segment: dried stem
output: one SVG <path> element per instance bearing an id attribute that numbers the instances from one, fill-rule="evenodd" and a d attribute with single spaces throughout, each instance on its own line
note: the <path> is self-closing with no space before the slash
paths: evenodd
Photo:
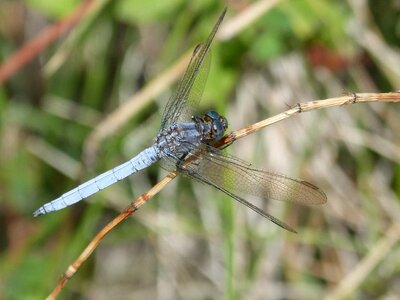
<path id="1" fill-rule="evenodd" d="M 3 65 L 0 65 L 0 85 L 16 73 L 20 69 L 38 55 L 51 44 L 61 37 L 64 33 L 70 29 L 83 18 L 85 17 L 92 8 L 95 1 L 91 0 L 82 1 L 82 4 L 77 7 L 77 9 L 68 16 L 46 28 L 39 34 L 36 37 L 29 41 L 20 49 L 8 58 Z"/>
<path id="2" fill-rule="evenodd" d="M 67 269 L 62 276 L 57 285 L 50 295 L 46 299 L 55 299 L 65 285 L 74 274 L 78 271 L 80 267 L 97 247 L 103 238 L 114 228 L 131 215 L 136 211 L 144 204 L 148 201 L 168 184 L 171 180 L 175 178 L 177 174 L 175 172 L 171 172 L 158 183 L 154 186 L 147 192 L 142 195 L 128 206 L 125 210 L 121 213 L 104 227 L 102 229 L 88 245 L 80 255 Z"/>
<path id="3" fill-rule="evenodd" d="M 228 135 L 218 143 L 217 147 L 228 145 L 236 140 L 244 137 L 272 124 L 276 123 L 299 113 L 325 108 L 365 102 L 400 102 L 400 92 L 394 92 L 390 93 L 362 93 L 358 94 L 354 93 L 345 96 L 339 97 L 300 103 L 286 111 L 277 115 L 241 129 L 235 131 Z M 127 208 L 101 230 L 88 245 L 81 254 L 67 269 L 64 273 L 56 286 L 47 299 L 55 299 L 65 285 L 79 269 L 80 267 L 97 247 L 105 236 L 107 234 L 124 220 L 130 216 L 166 186 L 171 181 L 177 176 L 177 172 L 171 172 L 152 188 L 130 204 Z"/>

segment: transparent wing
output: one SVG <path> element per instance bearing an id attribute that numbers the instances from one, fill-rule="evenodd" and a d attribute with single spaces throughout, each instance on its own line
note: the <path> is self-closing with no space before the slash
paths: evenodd
<path id="1" fill-rule="evenodd" d="M 193 161 L 190 165 L 191 171 L 199 173 L 221 186 L 226 187 L 233 192 L 243 195 L 251 195 L 266 199 L 295 202 L 304 205 L 316 205 L 326 203 L 327 199 L 325 194 L 316 186 L 306 181 L 295 179 L 276 173 L 256 169 L 246 162 L 236 157 L 229 155 L 218 149 L 204 145 L 202 149 L 195 155 L 202 159 Z"/>
<path id="2" fill-rule="evenodd" d="M 218 20 L 206 41 L 206 42 L 197 46 L 194 51 L 192 57 L 183 77 L 178 86 L 176 93 L 168 101 L 163 114 L 161 125 L 161 129 L 163 129 L 175 122 L 190 121 L 194 111 L 196 110 L 201 98 L 207 79 L 211 59 L 210 48 L 212 41 L 226 13 L 226 8 L 218 19 Z"/>
<path id="3" fill-rule="evenodd" d="M 180 171 L 186 175 L 211 185 L 222 191 L 276 224 L 290 231 L 295 231 L 284 223 L 257 207 L 245 200 L 246 195 L 251 195 L 266 200 L 271 200 L 288 201 L 308 205 L 324 204 L 327 200 L 326 195 L 317 187 L 305 181 L 291 178 L 286 176 L 253 168 L 247 163 L 233 156 L 227 155 L 220 150 L 209 146 L 204 145 L 200 150 L 187 159 L 194 160 L 186 165 L 183 162 L 179 167 Z"/>

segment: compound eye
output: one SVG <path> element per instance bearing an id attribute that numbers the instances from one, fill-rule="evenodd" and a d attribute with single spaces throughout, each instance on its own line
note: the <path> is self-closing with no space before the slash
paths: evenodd
<path id="1" fill-rule="evenodd" d="M 222 125 L 226 131 L 227 127 L 228 129 L 228 122 L 226 118 L 222 116 L 220 116 L 219 120 Z"/>
<path id="2" fill-rule="evenodd" d="M 214 122 L 212 126 L 212 132 L 215 140 L 218 140 L 223 136 L 224 132 L 223 126 L 218 122 Z"/>
<path id="3" fill-rule="evenodd" d="M 218 120 L 219 116 L 219 114 L 215 111 L 211 110 L 207 112 L 206 115 L 208 117 L 213 120 Z"/>

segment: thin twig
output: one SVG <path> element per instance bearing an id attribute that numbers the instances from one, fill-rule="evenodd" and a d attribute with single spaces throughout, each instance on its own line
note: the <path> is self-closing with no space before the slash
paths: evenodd
<path id="1" fill-rule="evenodd" d="M 7 59 L 4 64 L 0 66 L 0 85 L 31 60 L 38 55 L 52 43 L 56 41 L 61 36 L 70 29 L 90 11 L 93 6 L 94 0 L 85 0 L 82 4 L 77 7 L 70 15 L 46 28 L 34 38 L 26 43 L 23 47 L 16 52 Z"/>
<path id="2" fill-rule="evenodd" d="M 389 93 L 358 93 L 360 94 L 353 93 L 340 97 L 311 101 L 303 103 L 299 103 L 290 109 L 277 115 L 254 124 L 235 131 L 231 136 L 227 136 L 222 142 L 226 144 L 232 140 L 232 138 L 237 139 L 244 137 L 274 123 L 276 123 L 292 116 L 293 115 L 314 110 L 322 109 L 337 106 L 366 102 L 400 102 L 400 92 L 393 92 Z"/>
<path id="3" fill-rule="evenodd" d="M 177 174 L 175 172 L 171 172 L 158 183 L 154 186 L 147 192 L 141 196 L 133 202 L 121 213 L 104 227 L 103 228 L 88 245 L 80 255 L 67 269 L 62 276 L 57 285 L 50 295 L 45 299 L 55 299 L 65 285 L 74 275 L 78 271 L 80 267 L 97 247 L 103 238 L 114 228 L 140 208 L 144 204 L 148 201 L 168 184 L 171 180 L 175 178 Z"/>
<path id="4" fill-rule="evenodd" d="M 394 92 L 392 93 L 361 93 L 359 94 L 353 93 L 346 96 L 339 97 L 300 103 L 286 111 L 282 113 L 241 129 L 235 131 L 223 138 L 217 147 L 230 144 L 236 140 L 244 137 L 272 124 L 283 120 L 297 114 L 319 109 L 365 102 L 400 102 L 400 92 Z M 177 176 L 177 173 L 171 172 L 156 185 L 133 202 L 120 214 L 103 228 L 88 245 L 78 258 L 70 265 L 62 276 L 57 285 L 47 299 L 55 299 L 62 289 L 96 248 L 104 237 L 114 228 L 131 215 L 147 202 Z"/>

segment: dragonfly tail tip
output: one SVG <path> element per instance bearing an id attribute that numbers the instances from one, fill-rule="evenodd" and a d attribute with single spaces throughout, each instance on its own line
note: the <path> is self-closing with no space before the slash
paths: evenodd
<path id="1" fill-rule="evenodd" d="M 34 212 L 33 213 L 33 217 L 37 217 L 44 214 L 43 210 L 44 209 L 40 208 Z"/>

